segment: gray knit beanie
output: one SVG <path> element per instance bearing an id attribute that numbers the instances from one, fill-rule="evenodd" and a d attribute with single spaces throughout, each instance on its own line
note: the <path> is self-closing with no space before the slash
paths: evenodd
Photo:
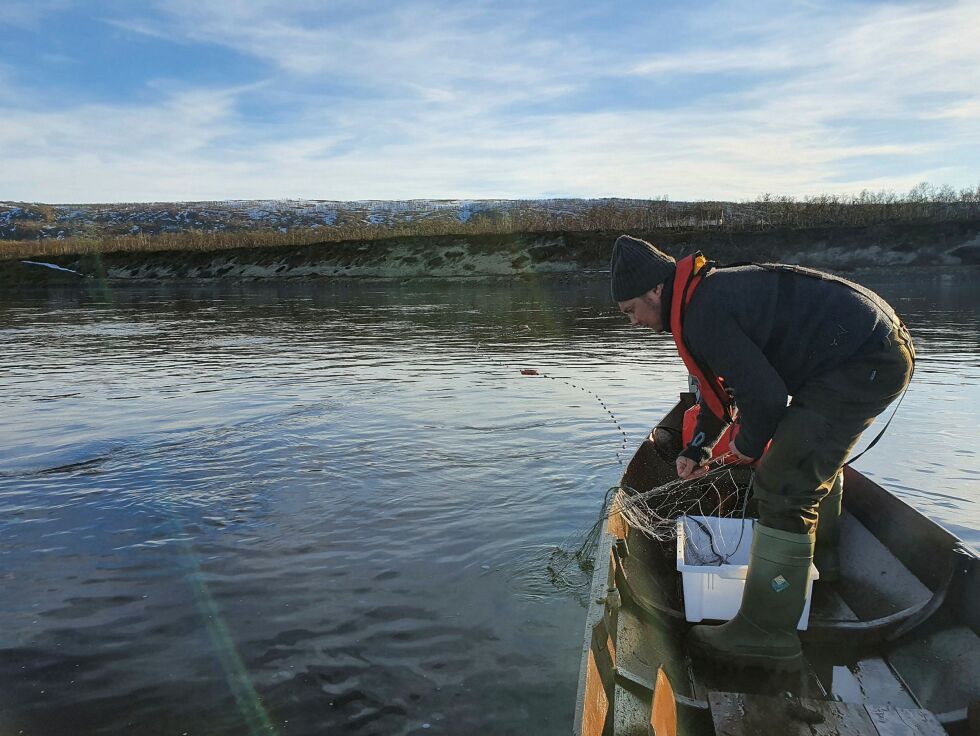
<path id="1" fill-rule="evenodd" d="M 611 261 L 611 290 L 614 301 L 621 302 L 640 296 L 673 276 L 676 266 L 675 259 L 645 241 L 623 234 L 615 241 Z"/>

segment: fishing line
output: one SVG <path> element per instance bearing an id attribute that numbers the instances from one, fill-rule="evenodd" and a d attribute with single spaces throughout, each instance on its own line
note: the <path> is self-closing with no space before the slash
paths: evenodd
<path id="1" fill-rule="evenodd" d="M 627 450 L 629 438 L 619 421 L 601 397 L 593 391 L 583 386 L 576 384 L 571 381 L 532 369 L 521 369 L 521 374 L 525 376 L 538 376 L 562 383 L 567 386 L 573 389 L 582 391 L 592 396 L 606 412 L 619 433 L 622 435 L 622 443 L 616 454 L 617 461 L 622 467 L 623 463 L 623 456 Z"/>
<path id="2" fill-rule="evenodd" d="M 629 444 L 629 436 L 618 419 L 603 399 L 593 391 L 577 384 L 567 379 L 552 375 L 533 368 L 526 368 L 517 369 L 512 365 L 507 364 L 485 350 L 482 341 L 476 344 L 477 350 L 490 362 L 498 367 L 508 371 L 519 370 L 520 375 L 527 377 L 540 377 L 561 383 L 575 390 L 579 390 L 592 396 L 599 404 L 609 417 L 618 432 L 622 437 L 621 443 L 616 452 L 616 458 L 620 466 L 624 465 L 624 458 Z"/>

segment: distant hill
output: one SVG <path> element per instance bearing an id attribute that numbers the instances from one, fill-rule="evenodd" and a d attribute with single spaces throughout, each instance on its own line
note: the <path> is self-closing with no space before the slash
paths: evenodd
<path id="1" fill-rule="evenodd" d="M 815 197 L 802 200 L 767 195 L 754 202 L 673 202 L 662 199 L 424 200 L 374 201 L 276 200 L 85 205 L 0 202 L 0 281 L 7 283 L 74 278 L 70 273 L 21 263 L 26 260 L 39 260 L 86 274 L 101 273 L 112 279 L 346 277 L 376 278 L 506 276 L 549 273 L 572 274 L 600 273 L 607 268 L 609 249 L 617 234 L 628 233 L 649 239 L 677 256 L 701 249 L 720 261 L 781 260 L 834 269 L 889 265 L 980 265 L 980 192 L 919 187 L 906 195 L 864 193 L 856 197 Z"/>
<path id="2" fill-rule="evenodd" d="M 766 195 L 753 202 L 672 202 L 665 199 L 406 200 L 402 201 L 246 200 L 200 202 L 77 205 L 0 202 L 0 241 L 98 240 L 100 250 L 219 248 L 247 245 L 295 245 L 326 241 L 385 238 L 393 236 L 610 231 L 630 231 L 680 228 L 739 230 L 792 229 L 841 226 L 847 227 L 899 222 L 961 222 L 980 218 L 980 189 L 960 192 L 921 185 L 904 196 L 886 192 L 847 197 L 828 195 L 799 200 Z M 246 241 L 223 234 L 263 233 Z M 195 241 L 184 241 L 180 234 L 193 233 Z"/>
<path id="3" fill-rule="evenodd" d="M 318 231 L 328 240 L 334 231 L 362 230 L 371 232 L 416 230 L 421 234 L 445 234 L 478 226 L 482 229 L 510 229 L 516 225 L 554 226 L 563 224 L 585 226 L 590 218 L 615 215 L 627 221 L 641 219 L 662 222 L 668 212 L 682 213 L 685 203 L 669 203 L 663 200 L 594 199 L 554 199 L 550 200 L 409 200 L 401 201 L 245 200 L 198 202 L 123 204 L 36 204 L 0 202 L 0 240 L 12 240 L 171 234 L 193 231 L 214 232 L 240 232 L 259 229 L 284 233 L 297 230 Z M 724 205 L 714 208 L 721 214 Z"/>

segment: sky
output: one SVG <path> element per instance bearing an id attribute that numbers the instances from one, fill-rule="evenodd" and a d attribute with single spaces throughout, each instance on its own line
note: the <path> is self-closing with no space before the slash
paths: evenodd
<path id="1" fill-rule="evenodd" d="M 879 190 L 907 191 L 920 182 L 976 189 L 980 178 L 980 2 L 675 2 L 618 0 L 381 2 L 361 0 L 3 0 L 0 14 L 0 200 L 57 203 L 280 199 L 335 199 L 611 197 L 740 200 L 768 193 L 797 196 Z"/>

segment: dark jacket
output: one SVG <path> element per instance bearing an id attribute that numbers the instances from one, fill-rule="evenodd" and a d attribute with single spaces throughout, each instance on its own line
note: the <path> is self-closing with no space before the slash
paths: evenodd
<path id="1" fill-rule="evenodd" d="M 734 394 L 742 426 L 735 445 L 746 456 L 759 457 L 785 412 L 789 398 L 810 378 L 835 368 L 851 358 L 871 350 L 887 337 L 897 319 L 890 305 L 870 290 L 838 277 L 795 267 L 751 265 L 713 270 L 698 287 L 686 311 L 683 327 L 683 339 L 697 362 L 722 378 Z M 707 451 L 716 441 L 725 425 L 713 421 L 703 405 L 698 431 L 704 431 L 707 439 L 701 448 L 688 448 L 683 454 L 698 461 L 707 459 Z"/>

